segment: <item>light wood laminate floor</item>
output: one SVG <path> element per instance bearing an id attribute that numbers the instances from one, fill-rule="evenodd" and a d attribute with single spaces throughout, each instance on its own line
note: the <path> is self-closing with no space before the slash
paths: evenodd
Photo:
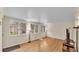
<path id="1" fill-rule="evenodd" d="M 62 52 L 63 44 L 63 40 L 59 39 L 51 38 L 47 37 L 49 38 L 45 38 L 33 41 L 30 43 L 25 43 L 20 45 L 20 48 L 19 48 L 13 51 L 18 52 Z"/>

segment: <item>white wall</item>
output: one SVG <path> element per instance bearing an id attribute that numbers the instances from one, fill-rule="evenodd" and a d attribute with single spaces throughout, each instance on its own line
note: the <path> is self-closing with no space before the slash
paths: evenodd
<path id="1" fill-rule="evenodd" d="M 41 32 L 39 31 L 38 33 L 32 33 L 30 34 L 30 39 L 31 41 L 36 40 L 45 37 L 45 32 Z M 33 22 L 33 21 L 27 23 L 27 39 L 29 39 L 29 33 L 31 31 L 31 24 L 34 24 L 34 25 L 37 24 L 38 26 L 44 26 L 44 24 L 38 22 Z M 40 27 L 38 27 L 39 29 Z M 28 41 L 29 41 L 29 40 Z"/>
<path id="2" fill-rule="evenodd" d="M 30 30 L 30 25 L 28 24 L 29 22 L 40 22 L 40 13 L 38 8 L 24 8 L 22 9 L 22 8 L 6 8 L 4 9 L 4 13 L 6 16 L 14 17 L 15 18 L 25 19 L 28 22 L 27 24 L 27 32 L 26 32 L 26 37 L 23 38 L 26 39 L 26 41 L 24 40 L 24 42 L 26 42 L 29 41 L 29 30 Z M 20 37 L 20 38 L 14 37 L 14 38 L 7 36 L 3 39 L 3 48 L 6 48 L 10 46 L 17 45 L 19 40 L 21 42 L 21 39 L 23 41 L 23 39 L 21 37 L 23 36 Z M 43 34 L 41 34 L 39 33 L 39 34 L 34 34 L 32 38 L 34 38 L 31 40 L 36 39 L 41 37 L 43 37 Z M 7 24 L 7 19 L 5 23 L 8 26 L 8 24 Z M 7 33 L 8 33 L 8 30 L 7 30 Z M 8 20 L 9 22 L 10 20 Z M 8 38 L 7 37 L 8 37 Z M 7 39 L 6 38 L 7 38 Z M 11 40 L 10 40 L 11 39 Z"/>
<path id="3" fill-rule="evenodd" d="M 3 8 L 0 8 L 0 53 L 2 50 L 2 24 L 3 12 Z"/>
<path id="4" fill-rule="evenodd" d="M 65 30 L 66 28 L 74 26 L 73 21 L 71 20 L 75 19 L 75 14 L 76 8 L 72 7 L 72 8 L 67 7 L 69 8 L 62 7 L 64 8 L 59 8 L 61 7 L 57 8 L 59 7 L 55 8 L 30 8 L 32 7 L 28 8 L 30 7 L 26 8 L 19 8 L 15 7 L 17 8 L 5 8 L 4 13 L 6 15 L 18 18 L 20 18 L 24 19 L 28 21 L 41 22 L 45 24 L 46 26 L 46 30 L 48 30 L 48 35 L 52 37 L 63 39 L 65 39 Z"/>
<path id="5" fill-rule="evenodd" d="M 69 27 L 73 28 L 74 24 L 74 21 L 70 21 L 64 22 L 60 21 L 62 22 L 57 22 L 47 23 L 48 26 L 47 27 L 48 36 L 53 38 L 64 39 L 62 40 L 66 39 L 66 34 L 65 31 L 66 33 L 66 28 L 70 28 Z M 73 30 L 70 30 L 71 38 L 72 40 L 73 38 Z"/>
<path id="6" fill-rule="evenodd" d="M 22 23 L 26 23 L 26 21 L 24 20 L 13 18 L 9 17 L 5 17 L 3 20 L 3 28 L 2 26 L 3 32 L 3 43 L 2 44 L 3 48 L 11 47 L 12 46 L 24 43 L 28 41 L 26 38 L 27 38 L 26 34 L 22 34 L 14 36 L 10 35 L 10 30 L 9 26 L 10 28 L 10 23 L 13 21 L 20 23 L 18 24 Z"/>
<path id="7" fill-rule="evenodd" d="M 2 30 L 3 28 L 3 46 L 2 44 L 3 48 L 5 48 L 10 47 L 16 45 L 28 42 L 29 41 L 29 37 L 30 25 L 32 23 L 37 24 L 38 23 L 39 25 L 39 22 L 35 21 L 37 22 L 33 21 L 35 22 L 28 22 L 28 24 L 25 20 L 19 19 L 14 18 L 5 16 L 3 20 L 3 25 Z M 23 23 L 21 22 L 26 23 L 26 28 L 27 26 L 26 33 L 26 34 L 14 36 L 11 36 L 9 33 L 10 28 L 9 30 L 10 23 L 13 21 L 20 23 Z M 43 33 L 42 31 L 41 33 L 37 33 L 31 34 L 31 41 L 42 38 L 43 36 L 44 38 L 45 32 Z M 42 23 L 41 25 L 43 25 Z"/>

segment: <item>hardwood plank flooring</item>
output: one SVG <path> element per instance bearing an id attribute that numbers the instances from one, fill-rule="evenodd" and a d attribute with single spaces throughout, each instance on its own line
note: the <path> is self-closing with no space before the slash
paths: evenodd
<path id="1" fill-rule="evenodd" d="M 63 40 L 59 39 L 51 38 L 47 37 L 49 38 L 45 38 L 38 40 L 33 41 L 30 43 L 25 43 L 20 45 L 20 48 L 19 48 L 13 51 L 18 52 L 62 52 L 63 44 Z"/>

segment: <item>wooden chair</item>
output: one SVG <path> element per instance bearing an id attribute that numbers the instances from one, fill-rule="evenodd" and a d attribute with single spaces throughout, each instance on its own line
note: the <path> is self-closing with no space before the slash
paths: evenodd
<path id="1" fill-rule="evenodd" d="M 75 42 L 74 41 L 70 39 L 70 36 L 69 29 L 66 29 L 66 39 L 63 44 L 63 51 L 68 52 L 69 52 L 71 48 L 74 49 Z"/>

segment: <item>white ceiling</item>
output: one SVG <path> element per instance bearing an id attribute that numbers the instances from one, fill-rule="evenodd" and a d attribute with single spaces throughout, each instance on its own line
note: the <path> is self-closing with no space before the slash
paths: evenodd
<path id="1" fill-rule="evenodd" d="M 43 20 L 41 21 L 47 20 L 49 22 L 54 22 L 61 21 L 65 21 L 74 20 L 75 18 L 76 8 L 74 7 L 7 7 L 9 8 L 4 8 L 4 13 L 5 15 L 14 17 L 24 19 L 35 19 L 39 21 L 40 21 Z"/>

